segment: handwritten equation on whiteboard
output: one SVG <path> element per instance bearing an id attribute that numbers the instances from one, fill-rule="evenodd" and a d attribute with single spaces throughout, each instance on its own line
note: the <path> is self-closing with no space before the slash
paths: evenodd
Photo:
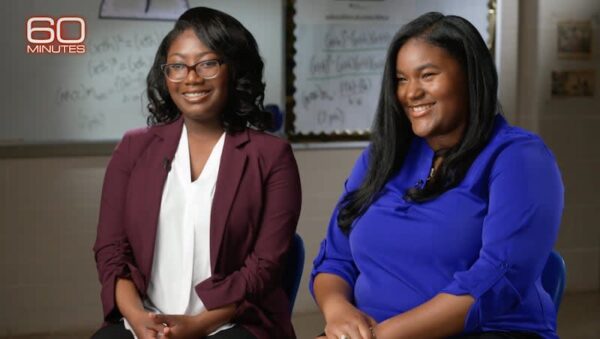
<path id="1" fill-rule="evenodd" d="M 397 27 L 388 23 L 389 16 L 367 8 L 355 7 L 356 3 L 343 3 L 331 1 L 301 1 L 296 3 L 295 85 L 295 131 L 300 134 L 321 133 L 364 132 L 369 128 L 375 109 L 385 61 L 387 47 Z"/>
<path id="2" fill-rule="evenodd" d="M 346 134 L 367 132 L 370 128 L 377 105 L 388 46 L 394 35 L 402 25 L 422 14 L 431 11 L 439 11 L 445 14 L 459 14 L 475 24 L 486 40 L 487 38 L 487 0 L 471 1 L 467 6 L 463 0 L 403 0 L 357 0 L 349 1 L 327 0 L 304 0 L 295 2 L 295 27 L 294 110 L 295 116 L 294 129 L 297 134 L 323 133 L 330 134 L 342 133 Z"/>
<path id="3" fill-rule="evenodd" d="M 104 128 L 110 115 L 129 116 L 138 122 L 128 128 L 143 124 L 143 116 L 146 112 L 145 106 L 148 102 L 145 97 L 146 77 L 153 63 L 154 53 L 162 38 L 163 33 L 153 32 L 142 33 L 138 32 L 120 32 L 91 39 L 88 43 L 88 52 L 79 64 L 70 66 L 78 68 L 78 77 L 69 81 L 57 82 L 52 94 L 54 103 L 63 114 L 71 113 L 73 119 L 78 122 L 78 128 L 89 133 Z M 120 137 L 121 130 L 117 135 L 112 137 Z"/>

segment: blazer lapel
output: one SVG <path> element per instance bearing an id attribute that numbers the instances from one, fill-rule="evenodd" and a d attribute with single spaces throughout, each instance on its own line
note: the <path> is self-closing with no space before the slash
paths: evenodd
<path id="1" fill-rule="evenodd" d="M 227 133 L 223 149 L 212 207 L 211 214 L 210 255 L 212 274 L 216 273 L 215 272 L 218 257 L 222 243 L 226 223 L 243 173 L 247 162 L 247 155 L 242 146 L 249 141 L 248 130 L 233 134 Z"/>
<path id="2" fill-rule="evenodd" d="M 144 194 L 140 198 L 145 202 L 142 206 L 146 212 L 140 217 L 142 230 L 145 234 L 140 235 L 145 238 L 143 252 L 138 263 L 148 279 L 150 278 L 154 254 L 155 244 L 163 190 L 170 167 L 179 142 L 183 124 L 183 120 L 180 116 L 178 119 L 169 124 L 153 127 L 152 129 L 156 137 L 153 139 L 143 155 L 138 161 L 138 165 L 143 169 L 145 180 L 143 190 Z"/>

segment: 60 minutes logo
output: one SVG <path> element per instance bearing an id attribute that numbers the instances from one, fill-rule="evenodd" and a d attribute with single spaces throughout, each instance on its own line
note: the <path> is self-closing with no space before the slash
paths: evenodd
<path id="1" fill-rule="evenodd" d="M 26 25 L 27 44 L 26 49 L 27 53 L 32 54 L 83 54 L 86 50 L 85 44 L 83 43 L 86 37 L 86 25 L 85 21 L 82 17 L 72 16 L 67 16 L 56 18 L 41 16 L 35 16 L 28 19 Z M 64 26 L 67 24 L 76 25 L 79 29 L 79 37 L 75 38 L 66 37 Z"/>

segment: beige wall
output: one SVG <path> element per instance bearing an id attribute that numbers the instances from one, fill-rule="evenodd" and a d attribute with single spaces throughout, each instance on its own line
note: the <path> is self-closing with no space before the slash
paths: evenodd
<path id="1" fill-rule="evenodd" d="M 100 325 L 101 311 L 99 307 L 99 293 L 91 247 L 95 236 L 95 225 L 99 203 L 99 192 L 107 157 L 80 157 L 74 158 L 26 159 L 1 159 L 0 165 L 0 336 L 18 333 L 30 333 L 70 329 L 84 329 Z"/>
<path id="2" fill-rule="evenodd" d="M 298 231 L 305 241 L 306 257 L 305 267 L 300 290 L 294 310 L 298 312 L 317 310 L 308 290 L 308 280 L 312 266 L 312 261 L 318 250 L 321 241 L 325 234 L 332 210 L 336 203 L 342 190 L 345 179 L 361 151 L 360 149 L 352 149 L 348 150 L 296 150 L 295 154 L 299 165 L 303 191 L 303 206 Z"/>
<path id="3" fill-rule="evenodd" d="M 572 291 L 594 290 L 600 288 L 600 232 L 599 221 L 600 197 L 597 192 L 600 187 L 600 113 L 600 2 L 583 0 L 573 1 L 551 0 L 541 1 L 520 1 L 520 16 L 519 97 L 517 123 L 540 134 L 553 151 L 560 166 L 565 187 L 565 210 L 557 247 L 566 261 L 568 274 L 567 290 Z M 565 20 L 592 20 L 594 29 L 593 57 L 589 60 L 563 60 L 556 57 L 557 22 Z M 551 70 L 571 70 L 574 69 L 592 69 L 596 71 L 596 92 L 594 98 L 552 98 L 550 94 Z"/>

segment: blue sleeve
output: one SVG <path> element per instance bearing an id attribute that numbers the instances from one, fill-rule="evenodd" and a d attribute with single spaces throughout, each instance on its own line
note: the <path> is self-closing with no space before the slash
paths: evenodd
<path id="1" fill-rule="evenodd" d="M 489 183 L 489 207 L 483 224 L 482 237 L 482 248 L 476 261 L 468 270 L 455 273 L 452 281 L 442 292 L 458 295 L 470 294 L 476 299 L 465 320 L 465 332 L 471 331 L 488 320 L 502 315 L 521 302 L 521 297 L 527 289 L 531 288 L 540 275 L 557 236 L 563 208 L 563 187 L 558 168 L 553 156 L 543 143 L 537 137 L 508 146 L 499 154 L 492 168 Z"/>
<path id="2" fill-rule="evenodd" d="M 319 252 L 313 262 L 313 267 L 309 283 L 309 289 L 314 299 L 314 279 L 320 273 L 327 273 L 334 274 L 344 279 L 352 289 L 353 288 L 359 272 L 353 260 L 348 236 L 342 232 L 337 223 L 337 218 L 341 202 L 348 193 L 358 189 L 366 173 L 368 165 L 368 147 L 361 155 L 356 162 L 350 175 L 345 183 L 343 192 L 332 214 L 328 227 L 326 237 L 321 243 Z"/>

